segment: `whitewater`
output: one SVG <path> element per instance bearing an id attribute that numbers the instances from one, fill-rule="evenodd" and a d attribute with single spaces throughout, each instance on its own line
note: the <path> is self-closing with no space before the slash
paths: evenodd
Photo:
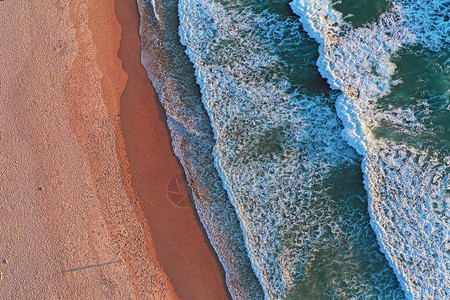
<path id="1" fill-rule="evenodd" d="M 366 196 L 359 183 L 359 158 L 340 136 L 341 124 L 332 106 L 337 97 L 325 87 L 320 86 L 315 65 L 317 46 L 305 35 L 297 19 L 267 1 L 249 4 L 243 1 L 215 1 L 179 1 L 180 31 L 181 42 L 188 47 L 186 51 L 194 66 L 204 105 L 211 121 L 215 140 L 214 152 L 215 164 L 240 221 L 247 249 L 256 275 L 261 283 L 266 298 L 272 299 L 305 297 L 312 298 L 330 297 L 341 298 L 356 296 L 403 298 L 391 269 L 384 259 L 372 234 L 364 205 Z"/>
<path id="2" fill-rule="evenodd" d="M 377 101 L 390 93 L 391 86 L 402 84 L 401 80 L 393 80 L 396 68 L 391 59 L 400 49 L 418 45 L 432 51 L 448 52 L 449 40 L 449 1 L 394 1 L 390 11 L 380 16 L 378 22 L 356 29 L 346 22 L 341 14 L 334 9 L 330 1 L 308 1 L 296 0 L 291 3 L 294 12 L 298 14 L 305 29 L 320 45 L 318 65 L 320 71 L 332 87 L 343 92 L 336 102 L 337 113 L 344 123 L 343 138 L 363 156 L 362 168 L 365 175 L 364 182 L 369 195 L 369 209 L 371 216 L 371 223 L 382 249 L 395 272 L 408 298 L 421 299 L 446 299 L 450 297 L 450 212 L 448 208 L 450 204 L 448 179 L 450 158 L 447 145 L 430 145 L 416 140 L 426 127 L 418 121 L 411 109 L 399 109 L 381 112 L 377 107 Z M 374 137 L 372 129 L 378 127 L 381 120 L 390 121 L 400 127 L 404 133 L 415 137 L 416 143 L 411 143 L 404 139 L 383 139 Z M 449 110 L 447 90 L 447 101 L 446 116 Z"/>
<path id="3" fill-rule="evenodd" d="M 141 19 L 142 61 L 165 109 L 174 151 L 183 165 L 200 219 L 225 270 L 227 285 L 233 299 L 353 299 L 366 298 L 389 299 L 450 299 L 450 209 L 449 188 L 450 138 L 449 133 L 450 107 L 449 2 L 400 0 L 387 3 L 381 14 L 364 19 L 343 13 L 346 1 L 281 0 L 277 1 L 211 0 L 148 1 L 138 0 Z"/>

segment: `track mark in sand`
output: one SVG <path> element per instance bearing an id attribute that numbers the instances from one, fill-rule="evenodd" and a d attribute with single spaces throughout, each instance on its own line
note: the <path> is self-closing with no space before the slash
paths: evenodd
<path id="1" fill-rule="evenodd" d="M 87 269 L 99 267 L 108 265 L 117 263 L 124 262 L 123 258 L 122 260 L 121 260 L 110 262 L 100 264 L 84 266 L 67 270 L 62 271 L 65 273 L 71 272 L 78 271 L 79 271 Z"/>
<path id="2" fill-rule="evenodd" d="M 169 181 L 167 189 L 167 196 L 172 203 L 177 206 L 182 208 L 187 207 L 190 205 L 190 200 L 188 196 L 187 187 L 187 183 L 182 173 L 180 173 L 176 175 Z"/>

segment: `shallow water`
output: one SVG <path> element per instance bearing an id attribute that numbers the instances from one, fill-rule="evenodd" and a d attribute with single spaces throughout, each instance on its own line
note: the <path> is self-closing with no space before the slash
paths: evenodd
<path id="1" fill-rule="evenodd" d="M 295 16 L 289 12 L 287 1 L 275 4 L 262 1 L 254 3 L 235 1 L 180 1 L 181 38 L 194 65 L 204 104 L 211 119 L 216 140 L 215 151 L 215 162 L 231 201 L 237 210 L 253 267 L 263 287 L 267 298 L 346 298 L 352 295 L 359 296 L 401 298 L 402 294 L 394 276 L 379 248 L 369 223 L 365 193 L 359 168 L 360 158 L 340 137 L 341 124 L 334 111 L 335 96 L 320 77 L 316 65 L 318 45 L 305 34 Z"/>
<path id="2" fill-rule="evenodd" d="M 379 193 L 379 199 L 372 204 L 379 213 L 373 218 L 378 221 L 380 228 L 396 238 L 383 237 L 385 246 L 395 245 L 396 250 L 388 253 L 398 270 L 404 274 L 400 280 L 405 280 L 404 288 L 416 298 L 447 298 L 450 294 L 449 284 L 450 268 L 450 247 L 448 234 L 450 230 L 450 212 L 448 208 L 450 204 L 449 182 L 450 150 L 450 74 L 449 70 L 450 58 L 448 50 L 434 52 L 419 46 L 401 50 L 393 60 L 398 66 L 395 78 L 401 81 L 389 94 L 378 101 L 376 111 L 378 121 L 373 130 L 381 155 L 373 159 L 374 164 L 382 165 L 382 173 L 377 169 L 379 183 L 372 188 L 374 193 Z M 395 227 L 387 224 L 385 219 L 394 219 L 398 222 Z M 390 206 L 390 210 L 378 211 L 382 205 Z M 401 256 L 397 253 L 400 248 L 407 253 Z"/>
<path id="3" fill-rule="evenodd" d="M 362 1 L 344 0 L 340 2 L 304 0 L 285 1 L 187 0 L 160 2 L 156 0 L 145 5 L 148 17 L 141 27 L 144 46 L 143 61 L 165 107 L 176 153 L 185 168 L 201 220 L 226 270 L 229 289 L 235 299 L 322 299 L 375 298 L 390 299 L 446 297 L 449 266 L 449 139 L 449 89 L 448 20 L 444 11 L 450 7 L 446 1 Z"/>
<path id="4" fill-rule="evenodd" d="M 208 117 L 202 105 L 200 93 L 195 77 L 193 67 L 185 53 L 185 49 L 180 43 L 178 35 L 177 1 L 158 1 L 153 2 L 147 1 L 138 1 L 141 17 L 140 31 L 143 48 L 142 55 L 142 61 L 165 109 L 168 123 L 172 138 L 173 149 L 183 166 L 194 197 L 194 202 L 201 221 L 216 252 L 226 272 L 226 282 L 232 296 L 236 299 L 244 299 L 263 298 L 262 289 L 253 271 L 245 249 L 241 228 L 234 209 L 229 201 L 218 173 L 213 164 L 212 150 L 214 143 L 213 135 Z"/>
<path id="5" fill-rule="evenodd" d="M 450 104 L 450 56 L 448 51 L 434 52 L 418 47 L 403 50 L 391 59 L 397 66 L 397 71 L 394 78 L 402 81 L 402 83 L 392 88 L 391 93 L 378 101 L 378 109 L 383 116 L 378 127 L 374 128 L 374 132 L 377 138 L 398 139 L 416 145 L 429 145 L 444 150 L 450 148 L 450 112 L 448 108 Z M 399 123 L 401 112 L 408 112 L 403 123 Z"/>
<path id="6" fill-rule="evenodd" d="M 351 24 L 355 28 L 361 27 L 363 25 L 377 21 L 378 17 L 383 13 L 389 10 L 390 6 L 390 1 L 384 0 L 341 0 L 334 2 L 333 8 L 343 14 L 345 20 Z"/>
<path id="7" fill-rule="evenodd" d="M 316 2 L 297 0 L 292 4 L 310 34 L 321 44 L 321 53 L 319 57 L 319 69 L 335 89 L 343 91 L 336 103 L 337 112 L 344 123 L 343 138 L 363 155 L 364 186 L 369 194 L 369 209 L 372 225 L 378 240 L 407 297 L 425 299 L 446 298 L 450 295 L 448 241 L 448 234 L 450 227 L 447 208 L 450 203 L 448 188 L 449 167 L 448 136 L 449 97 L 448 84 L 448 16 L 448 1 L 402 1 L 394 2 L 391 9 L 380 16 L 377 22 L 354 29 L 342 19 L 342 15 L 328 7 L 318 7 Z"/>

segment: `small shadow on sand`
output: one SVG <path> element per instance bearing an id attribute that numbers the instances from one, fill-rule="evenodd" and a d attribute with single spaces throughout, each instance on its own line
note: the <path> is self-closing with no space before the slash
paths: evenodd
<path id="1" fill-rule="evenodd" d="M 65 273 L 77 271 L 79 271 L 92 268 L 104 266 L 112 264 L 124 262 L 124 260 L 120 260 L 116 261 L 110 262 L 100 264 L 84 266 L 67 270 L 63 271 Z"/>

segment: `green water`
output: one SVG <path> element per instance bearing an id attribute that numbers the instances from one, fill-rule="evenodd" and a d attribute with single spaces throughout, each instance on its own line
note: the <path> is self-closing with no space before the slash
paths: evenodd
<path id="1" fill-rule="evenodd" d="M 296 275 L 286 295 L 278 295 L 287 299 L 347 299 L 352 296 L 397 299 L 401 299 L 403 295 L 394 275 L 379 247 L 371 227 L 367 206 L 367 194 L 362 183 L 363 179 L 359 160 L 354 154 L 353 161 L 329 169 L 325 179 L 314 173 L 306 181 L 315 183 L 308 192 L 312 195 L 308 199 L 304 190 L 308 185 L 281 175 L 277 184 L 258 185 L 257 189 L 264 190 L 265 199 L 253 199 L 247 195 L 241 196 L 236 187 L 231 187 L 240 198 L 234 200 L 244 216 L 251 215 L 243 223 L 248 224 L 257 219 L 251 214 L 255 211 L 276 211 L 278 220 L 286 220 L 279 225 L 268 216 L 266 222 L 273 223 L 277 233 L 275 250 L 277 261 L 294 261 L 300 258 L 302 263 L 295 263 Z M 319 73 L 316 64 L 319 46 L 303 32 L 298 20 L 289 7 L 289 1 L 273 1 L 215 0 L 216 5 L 235 18 L 231 23 L 243 28 L 238 34 L 223 38 L 211 35 L 211 40 L 206 43 L 207 53 L 199 65 L 211 65 L 210 69 L 230 68 L 229 75 L 243 85 L 251 85 L 255 79 L 267 82 L 287 81 L 289 85 L 288 93 L 298 95 L 298 99 L 317 96 L 317 102 L 335 111 L 333 100 L 337 97 Z M 302 154 L 292 162 L 282 155 L 289 146 L 289 124 L 276 124 L 270 129 L 254 133 L 258 123 L 247 115 L 241 116 L 246 111 L 263 111 L 269 107 L 281 114 L 277 106 L 283 104 L 281 99 L 266 99 L 255 102 L 265 107 L 252 106 L 252 102 L 235 91 L 227 91 L 227 98 L 213 101 L 210 105 L 213 109 L 232 99 L 245 102 L 245 108 L 241 108 L 220 133 L 219 139 L 230 140 L 235 148 L 227 151 L 234 157 L 233 166 L 244 174 L 249 164 L 267 163 L 267 167 L 260 177 L 271 173 L 269 162 L 280 161 L 284 167 L 298 173 L 306 172 L 315 167 L 315 158 L 309 157 L 315 146 L 296 144 L 295 151 Z M 238 67 L 247 64 L 248 54 L 254 51 L 259 48 L 277 59 L 267 68 L 255 68 L 250 75 Z M 354 151 L 339 138 L 340 129 L 337 125 L 333 132 L 336 136 L 336 144 L 343 145 L 342 156 Z M 309 135 L 317 134 L 313 130 L 305 129 L 303 144 L 309 141 Z M 314 137 L 318 149 L 323 148 L 320 135 Z M 282 198 L 277 198 L 280 191 L 288 193 Z M 267 198 L 270 205 L 261 207 Z M 269 292 L 275 286 L 264 286 Z M 367 11 L 364 17 L 368 17 L 371 11 Z M 309 115 L 309 111 L 305 109 L 304 114 Z M 328 120 L 319 120 L 325 124 Z M 292 174 L 293 179 L 299 178 Z M 325 155 L 321 153 L 316 157 Z"/>
<path id="2" fill-rule="evenodd" d="M 403 82 L 393 87 L 389 95 L 379 100 L 378 105 L 379 112 L 388 112 L 396 109 L 411 110 L 422 128 L 405 130 L 405 126 L 385 122 L 373 130 L 376 137 L 408 142 L 417 146 L 430 146 L 443 149 L 450 148 L 450 56 L 448 49 L 437 52 L 428 51 L 419 47 L 415 47 L 408 49 L 404 49 L 391 59 L 397 66 L 397 71 L 395 77 Z"/>
<path id="3" fill-rule="evenodd" d="M 362 183 L 363 175 L 359 164 L 351 164 L 344 167 L 330 171 L 330 176 L 315 188 L 322 191 L 313 206 L 308 207 L 314 216 L 318 216 L 329 226 L 323 226 L 320 238 L 315 239 L 305 265 L 299 272 L 305 274 L 299 280 L 295 289 L 291 290 L 288 299 L 349 299 L 353 297 L 358 297 L 374 299 L 403 299 L 404 297 L 393 273 L 383 255 L 380 251 L 370 224 L 370 219 L 367 209 L 367 194 Z"/>
<path id="4" fill-rule="evenodd" d="M 370 224 L 360 158 L 340 138 L 341 123 L 329 131 L 336 136 L 334 142 L 345 147 L 338 148 L 339 155 L 352 157 L 345 162 L 328 168 L 324 178 L 311 171 L 308 178 L 295 176 L 317 167 L 310 154 L 325 156 L 321 139 L 326 139 L 307 125 L 295 134 L 305 134 L 302 143 L 288 145 L 291 124 L 281 122 L 263 130 L 253 130 L 262 123 L 257 114 L 243 115 L 245 110 L 276 115 L 291 104 L 274 96 L 252 104 L 250 100 L 235 90 L 228 90 L 220 100 L 213 102 L 217 107 L 228 101 L 238 99 L 244 103 L 221 131 L 221 136 L 214 139 L 209 118 L 206 114 L 192 64 L 185 55 L 185 47 L 179 43 L 177 1 L 157 1 L 160 8 L 159 20 L 153 17 L 148 20 L 152 27 L 144 43 L 154 55 L 155 66 L 152 80 L 159 91 L 164 106 L 180 124 L 195 128 L 194 134 L 173 130 L 174 136 L 179 136 L 182 162 L 192 180 L 198 210 L 213 244 L 225 266 L 239 276 L 227 282 L 232 293 L 244 287 L 250 299 L 261 299 L 262 290 L 250 264 L 242 229 L 267 210 L 276 211 L 259 227 L 271 229 L 264 234 L 276 236 L 276 244 L 270 254 L 279 265 L 274 267 L 295 265 L 295 276 L 285 295 L 270 295 L 290 299 L 349 299 L 353 297 L 376 299 L 402 299 L 403 294 L 393 273 L 380 249 Z M 201 66 L 223 67 L 243 86 L 250 86 L 255 83 L 289 82 L 287 94 L 299 96 L 294 101 L 309 97 L 335 112 L 334 101 L 338 92 L 332 91 L 317 70 L 318 45 L 303 32 L 298 20 L 289 7 L 290 0 L 211 0 L 218 8 L 233 16 L 230 31 L 235 30 L 236 34 L 221 41 L 212 31 L 211 38 L 199 41 L 206 52 L 202 53 Z M 372 130 L 377 138 L 395 140 L 428 147 L 449 148 L 449 52 L 432 53 L 417 48 L 404 50 L 391 60 L 399 66 L 395 78 L 404 82 L 392 88 L 392 93 L 378 102 L 378 113 L 389 113 L 396 109 L 410 109 L 424 129 L 417 130 L 384 121 Z M 259 189 L 261 198 L 253 197 L 243 194 L 239 209 L 258 212 L 240 223 L 228 198 L 213 163 L 212 150 L 218 139 L 231 140 L 239 151 L 232 153 L 238 157 L 232 166 L 237 174 L 259 170 L 261 175 L 251 174 L 253 180 L 242 179 L 237 185 L 254 186 L 252 192 Z M 333 6 L 342 13 L 355 28 L 374 21 L 391 6 L 389 0 L 341 0 Z M 245 74 L 239 71 L 239 66 L 247 64 L 249 54 L 259 50 L 275 58 L 272 63 Z M 268 277 L 272 285 L 262 287 L 270 293 L 281 279 Z M 266 175 L 279 181 L 271 185 L 256 177 Z M 320 128 L 329 121 L 325 118 L 318 123 L 310 117 L 310 122 Z M 284 168 L 278 172 L 270 170 L 270 164 L 278 163 Z M 253 164 L 265 164 L 263 168 L 249 168 Z M 154 11 L 147 0 L 149 16 Z M 309 182 L 314 182 L 307 194 L 302 189 L 310 188 Z M 209 24 L 205 23 L 200 30 L 207 30 Z M 289 151 L 301 154 L 292 158 Z M 218 84 L 216 90 L 228 88 Z M 212 74 L 210 84 L 218 74 Z M 311 112 L 304 108 L 305 115 Z M 271 238 L 263 235 L 261 239 Z"/>
<path id="5" fill-rule="evenodd" d="M 391 4 L 390 1 L 382 0 L 339 0 L 333 5 L 334 9 L 342 13 L 344 17 L 347 22 L 351 23 L 354 28 L 357 28 L 365 24 L 370 23 L 376 21 L 381 14 L 389 10 Z"/>
<path id="6" fill-rule="evenodd" d="M 318 44 L 304 34 L 300 37 L 292 34 L 291 30 L 302 31 L 301 26 L 290 28 L 287 23 L 287 30 L 282 34 L 276 34 L 270 35 L 270 46 L 268 47 L 262 43 L 261 48 L 277 57 L 277 64 L 262 75 L 267 81 L 271 81 L 276 77 L 281 75 L 292 85 L 290 92 L 297 90 L 304 90 L 309 94 L 329 96 L 331 91 L 326 81 L 320 74 L 317 68 L 316 63 L 318 56 Z M 250 2 L 245 0 L 213 0 L 222 8 L 234 13 L 238 11 L 246 12 L 250 11 L 255 14 L 270 14 L 278 21 L 293 22 L 297 25 L 298 17 L 292 11 L 289 4 L 292 0 L 280 0 L 276 1 L 262 0 L 254 1 Z M 217 46 L 211 50 L 216 53 L 218 58 L 229 61 L 234 59 L 227 56 L 234 51 L 227 51 L 232 47 L 239 48 L 241 42 L 237 39 L 233 41 L 229 41 L 230 44 Z M 266 29 L 268 24 L 260 24 L 256 29 L 255 35 L 266 35 Z M 227 53 L 225 55 L 220 56 L 219 50 Z"/>

